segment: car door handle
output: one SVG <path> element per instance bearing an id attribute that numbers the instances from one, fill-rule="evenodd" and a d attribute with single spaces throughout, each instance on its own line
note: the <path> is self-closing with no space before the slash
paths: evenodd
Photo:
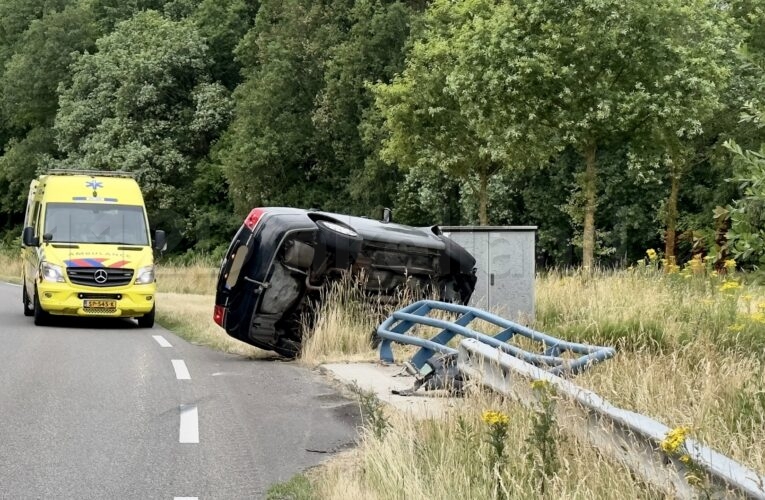
<path id="1" fill-rule="evenodd" d="M 491 273 L 490 276 L 490 285 L 493 286 L 494 286 L 495 277 L 494 273 Z"/>

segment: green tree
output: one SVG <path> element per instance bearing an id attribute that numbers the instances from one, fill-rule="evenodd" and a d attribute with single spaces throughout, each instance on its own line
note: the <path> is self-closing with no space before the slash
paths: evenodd
<path id="1" fill-rule="evenodd" d="M 389 84 L 381 83 L 374 87 L 377 108 L 384 119 L 384 124 L 388 134 L 381 151 L 381 157 L 390 164 L 398 164 L 407 169 L 439 170 L 461 180 L 478 201 L 478 214 L 481 225 L 489 224 L 488 187 L 490 179 L 506 167 L 521 161 L 526 162 L 532 155 L 527 140 L 521 140 L 521 134 L 498 133 L 492 126 L 491 116 L 477 112 L 463 100 L 462 92 L 452 84 L 460 71 L 481 72 L 487 68 L 481 65 L 484 61 L 470 61 L 470 67 L 460 67 L 460 60 L 471 48 L 470 36 L 491 17 L 496 7 L 492 1 L 484 0 L 456 3 L 443 0 L 434 2 L 426 11 L 423 30 L 418 34 L 407 57 L 405 70 Z M 505 103 L 504 111 L 510 103 Z"/>
<path id="2" fill-rule="evenodd" d="M 379 117 L 372 108 L 373 100 L 368 84 L 378 82 L 390 82 L 393 76 L 403 68 L 411 25 L 417 13 L 411 6 L 399 1 L 361 0 L 354 3 L 348 15 L 350 27 L 347 36 L 330 50 L 324 69 L 324 81 L 313 111 L 313 119 L 319 142 L 329 144 L 328 157 L 323 160 L 324 170 L 339 184 L 348 184 L 348 191 L 354 203 L 348 209 L 369 215 L 378 215 L 384 206 L 391 206 L 397 187 L 398 169 L 379 165 L 377 154 L 380 143 L 377 136 Z"/>
<path id="3" fill-rule="evenodd" d="M 655 0 L 640 2 L 589 0 L 574 3 L 563 0 L 522 0 L 512 3 L 475 0 L 458 4 L 436 0 L 429 13 L 448 29 L 442 38 L 435 34 L 416 45 L 398 88 L 389 88 L 383 106 L 389 109 L 392 132 L 387 153 L 403 152 L 421 163 L 437 157 L 441 165 L 456 161 L 473 151 L 464 168 L 481 176 L 486 164 L 515 165 L 531 152 L 548 150 L 549 155 L 566 144 L 578 152 L 585 166 L 578 180 L 584 202 L 583 221 L 583 265 L 590 269 L 594 263 L 595 226 L 598 186 L 598 151 L 642 135 L 668 137 L 672 132 L 681 136 L 697 132 L 700 121 L 716 108 L 717 84 L 725 75 L 725 67 L 719 62 L 723 48 L 727 44 L 723 11 L 710 1 Z M 425 95 L 439 97 L 411 110 L 406 99 L 395 96 L 416 96 L 421 87 Z M 425 65 L 416 63 L 418 52 L 444 57 L 431 57 Z M 443 109 L 460 111 L 447 120 Z M 442 81 L 434 81 L 433 74 L 444 74 Z M 457 133 L 466 129 L 474 134 Z"/>
<path id="4" fill-rule="evenodd" d="M 59 84 L 69 82 L 69 67 L 74 58 L 74 53 L 93 50 L 98 32 L 89 10 L 79 5 L 71 5 L 61 11 L 47 13 L 42 18 L 32 21 L 19 40 L 17 49 L 6 65 L 0 83 L 0 101 L 5 115 L 13 126 L 21 130 L 31 127 L 52 124 L 58 105 L 57 89 Z"/>
<path id="5" fill-rule="evenodd" d="M 0 7 L 2 14 L 2 39 L 0 51 L 4 60 L 4 70 L 0 76 L 0 150 L 0 190 L 3 194 L 0 203 L 0 212 L 7 214 L 5 228 L 12 229 L 19 223 L 24 210 L 29 182 L 57 153 L 51 129 L 58 105 L 57 87 L 69 79 L 69 68 L 75 51 L 86 50 L 93 47 L 98 34 L 89 10 L 77 2 L 27 2 L 22 5 L 16 2 L 1 2 Z"/>
<path id="6" fill-rule="evenodd" d="M 215 158 L 223 167 L 230 184 L 237 212 L 246 212 L 251 206 L 282 204 L 297 206 L 336 209 L 347 206 L 344 181 L 338 182 L 321 160 L 329 155 L 329 145 L 318 140 L 312 117 L 315 101 L 323 85 L 324 64 L 328 50 L 342 40 L 350 2 L 343 1 L 319 3 L 302 0 L 271 1 L 261 3 L 254 26 L 241 41 L 235 54 L 243 66 L 244 81 L 235 91 L 236 108 L 234 120 L 216 149 Z"/>
<path id="7" fill-rule="evenodd" d="M 765 133 L 765 103 L 760 96 L 765 88 L 765 7 L 758 2 L 742 0 L 734 3 L 734 11 L 739 21 L 746 30 L 747 37 L 741 51 L 742 61 L 740 71 L 744 76 L 754 79 L 754 90 L 743 105 L 740 117 L 746 128 L 738 131 L 736 140 L 727 141 L 726 146 L 732 154 L 734 167 L 732 179 L 738 190 L 738 197 L 727 208 L 731 223 L 728 233 L 729 245 L 736 258 L 744 264 L 760 267 L 765 266 L 765 141 L 763 137 Z M 759 147 L 755 144 L 760 141 Z"/>
<path id="8" fill-rule="evenodd" d="M 239 42 L 252 26 L 258 9 L 258 2 L 243 0 L 203 0 L 194 4 L 198 4 L 191 17 L 199 32 L 205 39 L 208 49 L 208 56 L 211 60 L 210 65 L 210 70 L 215 80 L 220 82 L 232 91 L 241 81 L 241 65 L 235 58 L 234 52 Z"/>
<path id="9" fill-rule="evenodd" d="M 59 147 L 66 157 L 60 164 L 82 168 L 109 170 L 119 169 L 135 172 L 142 185 L 150 210 L 171 209 L 186 217 L 191 210 L 193 180 L 199 175 L 200 161 L 205 158 L 212 143 L 229 122 L 232 106 L 227 90 L 220 84 L 212 83 L 207 62 L 207 49 L 201 36 L 190 21 L 171 21 L 154 11 L 146 11 L 116 25 L 114 32 L 98 40 L 96 54 L 83 53 L 73 64 L 72 82 L 62 90 L 55 126 Z"/>

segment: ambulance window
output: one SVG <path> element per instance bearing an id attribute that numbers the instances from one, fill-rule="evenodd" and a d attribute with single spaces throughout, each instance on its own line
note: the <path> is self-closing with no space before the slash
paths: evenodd
<path id="1" fill-rule="evenodd" d="M 32 210 L 32 216 L 28 223 L 31 226 L 35 228 L 35 234 L 39 237 L 38 231 L 39 223 L 39 216 L 41 204 L 38 202 L 34 202 Z"/>

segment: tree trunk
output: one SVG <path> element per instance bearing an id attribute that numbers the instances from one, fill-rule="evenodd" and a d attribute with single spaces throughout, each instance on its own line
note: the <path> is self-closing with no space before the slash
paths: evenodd
<path id="1" fill-rule="evenodd" d="M 488 179 L 489 175 L 487 171 L 479 171 L 479 180 L 480 184 L 479 189 L 479 222 L 481 226 L 488 226 Z"/>
<path id="2" fill-rule="evenodd" d="M 667 207 L 665 246 L 665 256 L 667 263 L 672 265 L 676 264 L 676 255 L 675 251 L 676 243 L 676 233 L 678 213 L 678 201 L 680 186 L 680 174 L 679 169 L 673 168 L 671 172 L 671 189 Z"/>
<path id="3" fill-rule="evenodd" d="M 594 263 L 595 233 L 595 213 L 597 201 L 596 186 L 596 143 L 592 142 L 586 149 L 584 153 L 586 163 L 583 184 L 583 192 L 585 200 L 585 206 L 583 236 L 583 259 L 582 263 L 583 267 L 586 271 L 592 271 Z"/>

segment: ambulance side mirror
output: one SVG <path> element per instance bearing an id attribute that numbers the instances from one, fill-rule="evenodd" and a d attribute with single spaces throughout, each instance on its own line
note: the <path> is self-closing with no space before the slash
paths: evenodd
<path id="1" fill-rule="evenodd" d="M 35 235 L 33 227 L 24 227 L 22 235 L 22 242 L 24 246 L 29 247 L 38 247 L 40 243 L 38 238 Z"/>
<path id="2" fill-rule="evenodd" d="M 167 244 L 166 235 L 165 231 L 161 230 L 157 230 L 155 233 L 154 250 L 161 252 L 166 250 Z"/>

